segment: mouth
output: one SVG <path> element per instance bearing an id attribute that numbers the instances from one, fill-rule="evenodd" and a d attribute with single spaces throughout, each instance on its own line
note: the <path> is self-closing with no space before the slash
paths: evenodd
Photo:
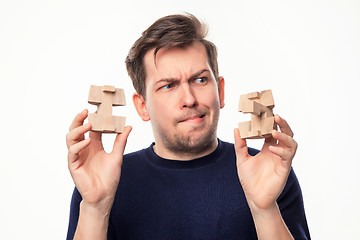
<path id="1" fill-rule="evenodd" d="M 200 115 L 196 115 L 185 118 L 179 122 L 199 123 L 202 122 L 205 117 L 205 114 L 200 114 L 202 115 L 198 114 Z"/>

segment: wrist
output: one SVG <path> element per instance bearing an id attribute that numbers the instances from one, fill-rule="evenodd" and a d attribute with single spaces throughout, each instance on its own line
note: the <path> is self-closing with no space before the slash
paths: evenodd
<path id="1" fill-rule="evenodd" d="M 252 215 L 259 216 L 266 216 L 270 215 L 270 216 L 275 214 L 275 215 L 279 213 L 280 211 L 276 202 L 274 202 L 265 206 L 260 206 L 252 202 L 248 201 L 248 204 L 250 209 L 252 213 Z"/>
<path id="2" fill-rule="evenodd" d="M 258 239 L 284 239 L 289 240 L 293 239 L 293 238 L 282 217 L 278 205 L 275 201 L 274 203 L 270 204 L 265 207 L 260 207 L 253 203 L 249 203 L 249 205 L 253 218 L 258 237 Z"/>
<path id="3" fill-rule="evenodd" d="M 97 215 L 97 217 L 106 217 L 110 215 L 110 213 L 113 203 L 113 198 L 109 199 L 104 199 L 100 201 L 95 203 L 87 202 L 85 200 L 81 201 L 80 206 L 81 210 L 85 211 L 86 213 L 91 214 Z"/>
<path id="4" fill-rule="evenodd" d="M 107 237 L 107 233 L 109 222 L 110 212 L 112 204 L 102 204 L 98 205 L 94 204 L 89 204 L 83 200 L 80 204 L 80 210 L 78 223 L 74 239 L 87 239 L 91 240 L 93 239 L 100 240 L 98 239 L 105 240 Z"/>

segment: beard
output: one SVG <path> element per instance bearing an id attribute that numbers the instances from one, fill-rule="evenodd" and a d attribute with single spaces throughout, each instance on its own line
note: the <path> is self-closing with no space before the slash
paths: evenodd
<path id="1" fill-rule="evenodd" d="M 219 112 L 215 112 L 212 120 L 210 125 L 207 130 L 202 133 L 197 133 L 195 128 L 195 133 L 190 132 L 186 131 L 182 132 L 178 131 L 176 132 L 172 132 L 168 129 L 163 128 L 159 127 L 158 129 L 160 134 L 159 135 L 166 148 L 175 154 L 185 156 L 198 155 L 208 151 L 211 148 L 217 143 L 217 127 L 219 116 Z M 178 122 L 180 121 L 174 121 L 174 127 Z M 190 115 L 195 113 L 191 113 Z M 209 117 L 209 115 L 206 116 Z"/>

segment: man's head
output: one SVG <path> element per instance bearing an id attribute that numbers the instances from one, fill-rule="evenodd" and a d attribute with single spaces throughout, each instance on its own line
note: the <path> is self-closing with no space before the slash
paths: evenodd
<path id="1" fill-rule="evenodd" d="M 149 50 L 154 49 L 154 62 L 156 59 L 157 52 L 162 48 L 174 48 L 176 47 L 183 48 L 192 44 L 193 42 L 198 41 L 204 45 L 207 53 L 210 66 L 216 79 L 219 78 L 217 58 L 217 50 L 215 45 L 211 42 L 205 39 L 207 32 L 207 28 L 194 16 L 189 14 L 187 15 L 172 15 L 161 18 L 151 25 L 134 44 L 130 50 L 125 62 L 129 76 L 131 77 L 136 92 L 146 98 L 145 90 L 146 88 L 146 73 L 143 60 L 145 55 Z"/>
<path id="2" fill-rule="evenodd" d="M 162 157 L 176 159 L 190 159 L 206 155 L 215 149 L 217 145 L 217 137 L 216 133 L 220 109 L 224 106 L 224 79 L 218 76 L 216 57 L 216 49 L 213 44 L 203 39 L 206 32 L 198 20 L 192 16 L 175 15 L 162 18 L 153 24 L 134 45 L 127 59 L 127 67 L 137 93 L 133 95 L 134 105 L 140 117 L 145 121 L 151 121 L 155 139 L 155 152 Z"/>

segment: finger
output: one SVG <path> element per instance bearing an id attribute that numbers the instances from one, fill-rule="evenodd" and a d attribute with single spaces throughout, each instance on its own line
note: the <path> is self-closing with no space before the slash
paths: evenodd
<path id="1" fill-rule="evenodd" d="M 273 138 L 279 141 L 279 145 L 285 146 L 289 148 L 292 152 L 296 153 L 295 152 L 297 148 L 297 142 L 290 136 L 284 133 L 273 130 L 272 135 Z"/>
<path id="2" fill-rule="evenodd" d="M 90 131 L 89 133 L 89 137 L 92 141 L 92 145 L 93 143 L 95 147 L 96 145 L 98 149 L 103 149 L 102 138 L 102 133 L 100 132 Z"/>
<path id="3" fill-rule="evenodd" d="M 269 146 L 269 148 L 270 152 L 271 152 L 276 155 L 280 157 L 283 161 L 286 161 L 292 159 L 292 155 L 291 151 L 287 148 L 282 147 L 278 146 Z"/>
<path id="4" fill-rule="evenodd" d="M 270 152 L 276 155 L 281 159 L 281 163 L 283 167 L 289 170 L 291 166 L 294 155 L 288 150 L 285 148 L 274 146 L 270 146 L 269 149 Z"/>
<path id="5" fill-rule="evenodd" d="M 87 118 L 88 114 L 88 110 L 86 109 L 81 112 L 77 114 L 69 128 L 70 131 L 82 125 L 83 125 L 84 120 Z"/>
<path id="6" fill-rule="evenodd" d="M 241 138 L 240 136 L 240 132 L 238 128 L 234 129 L 234 135 L 235 145 L 234 143 L 235 151 L 237 159 L 240 163 L 244 161 L 249 156 L 248 154 L 248 150 L 246 140 Z"/>
<path id="7" fill-rule="evenodd" d="M 265 138 L 265 145 L 273 145 L 277 144 L 277 140 L 271 135 L 269 137 Z"/>
<path id="8" fill-rule="evenodd" d="M 119 157 L 123 155 L 124 151 L 127 141 L 127 139 L 132 129 L 132 127 L 130 126 L 126 126 L 121 134 L 118 134 L 116 138 L 114 143 L 112 153 L 110 154 L 113 154 Z"/>
<path id="9" fill-rule="evenodd" d="M 282 132 L 292 137 L 294 136 L 294 134 L 286 120 L 282 118 L 278 115 L 275 116 L 275 121 L 278 125 L 281 131 Z"/>
<path id="10" fill-rule="evenodd" d="M 69 148 L 75 142 L 76 142 L 80 141 L 84 139 L 84 134 L 90 130 L 91 126 L 88 122 L 87 124 L 83 125 L 80 126 L 72 130 L 66 135 L 66 139 L 67 147 Z"/>
<path id="11" fill-rule="evenodd" d="M 68 153 L 68 163 L 70 164 L 74 162 L 78 159 L 78 154 L 79 156 L 80 151 L 87 147 L 90 144 L 91 140 L 92 139 L 88 139 L 90 138 L 86 139 L 70 146 Z"/>

